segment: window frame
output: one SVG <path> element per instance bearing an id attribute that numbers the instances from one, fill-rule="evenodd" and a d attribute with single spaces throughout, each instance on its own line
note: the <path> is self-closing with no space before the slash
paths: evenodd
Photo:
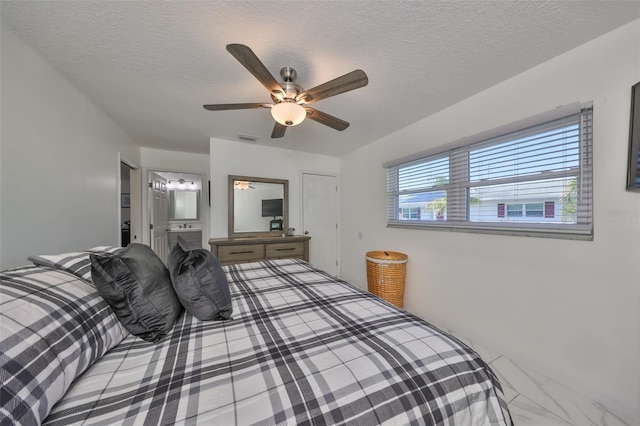
<path id="1" fill-rule="evenodd" d="M 387 227 L 451 231 L 508 235 L 593 240 L 593 108 L 591 103 L 583 104 L 574 103 L 545 113 L 445 145 L 382 164 L 387 170 Z M 578 124 L 579 144 L 578 165 L 561 170 L 545 170 L 534 175 L 493 180 L 490 185 L 496 185 L 496 181 L 504 180 L 505 184 L 516 182 L 535 183 L 550 179 L 577 179 L 577 192 L 576 223 L 569 223 L 564 219 L 560 220 L 560 212 L 554 212 L 556 201 L 531 201 L 523 200 L 498 202 L 496 216 L 504 215 L 502 221 L 471 221 L 469 216 L 471 197 L 471 188 L 484 185 L 481 181 L 471 180 L 469 166 L 472 151 L 499 144 L 520 132 L 534 132 L 539 128 L 540 135 L 544 133 L 545 126 L 550 129 L 559 120 L 567 120 L 567 126 Z M 399 220 L 396 214 L 400 205 L 400 196 L 410 194 L 424 194 L 438 191 L 446 191 L 446 209 L 443 220 Z M 447 157 L 450 165 L 448 182 L 440 185 L 399 190 L 399 170 L 437 160 Z M 522 218 L 539 219 L 539 221 L 509 221 L 508 204 L 518 204 L 522 206 Z M 538 216 L 527 216 L 526 204 L 542 205 L 542 210 L 536 210 Z M 540 198 L 546 198 L 543 192 Z"/>
<path id="2" fill-rule="evenodd" d="M 402 208 L 400 213 L 404 218 L 405 214 L 409 216 L 410 218 L 414 213 L 414 211 L 417 211 L 416 217 L 420 218 L 420 214 L 421 215 L 419 207 L 405 207 L 407 208 Z"/>
<path id="3" fill-rule="evenodd" d="M 520 218 L 525 217 L 525 208 L 523 203 L 507 203 L 506 206 L 506 216 L 507 218 L 514 217 Z"/>
<path id="4" fill-rule="evenodd" d="M 534 202 L 530 203 L 523 203 L 524 207 L 524 217 L 530 218 L 528 217 L 544 218 L 545 208 L 545 202 Z M 534 205 L 536 206 L 540 205 L 540 209 L 536 209 L 529 207 Z M 535 212 L 537 213 L 534 215 L 529 213 L 532 213 Z"/>

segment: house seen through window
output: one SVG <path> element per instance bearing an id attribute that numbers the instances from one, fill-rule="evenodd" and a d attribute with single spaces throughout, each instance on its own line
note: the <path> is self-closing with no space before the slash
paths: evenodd
<path id="1" fill-rule="evenodd" d="M 545 236 L 592 237 L 592 197 L 591 192 L 592 170 L 592 108 L 584 108 L 575 113 L 487 139 L 445 150 L 405 162 L 401 162 L 388 167 L 387 204 L 388 226 L 408 226 L 479 232 L 491 232 Z"/>

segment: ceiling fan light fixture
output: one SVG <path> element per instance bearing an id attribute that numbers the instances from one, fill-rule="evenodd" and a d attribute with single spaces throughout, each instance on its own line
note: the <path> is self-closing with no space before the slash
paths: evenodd
<path id="1" fill-rule="evenodd" d="M 241 190 L 245 190 L 249 189 L 250 185 L 251 184 L 247 181 L 235 181 L 234 184 L 234 188 L 237 189 Z"/>
<path id="2" fill-rule="evenodd" d="M 306 109 L 292 100 L 285 100 L 284 102 L 278 103 L 271 108 L 272 117 L 279 123 L 285 126 L 295 126 L 301 123 L 305 118 L 307 114 Z"/>

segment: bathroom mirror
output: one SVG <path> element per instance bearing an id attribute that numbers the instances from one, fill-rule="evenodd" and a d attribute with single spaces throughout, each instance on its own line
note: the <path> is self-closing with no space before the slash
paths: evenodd
<path id="1" fill-rule="evenodd" d="M 169 220 L 180 221 L 184 220 L 187 221 L 191 220 L 194 221 L 199 221 L 200 201 L 200 190 L 169 190 Z"/>
<path id="2" fill-rule="evenodd" d="M 228 201 L 229 205 L 228 216 L 228 237 L 245 237 L 274 236 L 284 234 L 288 227 L 288 180 L 245 176 L 228 175 Z"/>

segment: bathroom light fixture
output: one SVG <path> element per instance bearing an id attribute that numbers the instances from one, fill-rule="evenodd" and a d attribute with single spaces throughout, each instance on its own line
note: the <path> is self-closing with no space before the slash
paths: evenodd
<path id="1" fill-rule="evenodd" d="M 170 180 L 169 179 L 168 184 L 176 183 L 176 182 L 180 184 L 180 185 L 184 185 L 187 182 L 189 182 L 191 185 L 195 185 L 194 181 L 185 181 L 185 180 L 181 178 L 182 179 L 176 180 Z"/>
<path id="2" fill-rule="evenodd" d="M 291 99 L 286 99 L 281 102 L 274 105 L 271 109 L 271 115 L 277 122 L 285 126 L 295 126 L 301 123 L 305 118 L 307 114 L 306 109 Z"/>

